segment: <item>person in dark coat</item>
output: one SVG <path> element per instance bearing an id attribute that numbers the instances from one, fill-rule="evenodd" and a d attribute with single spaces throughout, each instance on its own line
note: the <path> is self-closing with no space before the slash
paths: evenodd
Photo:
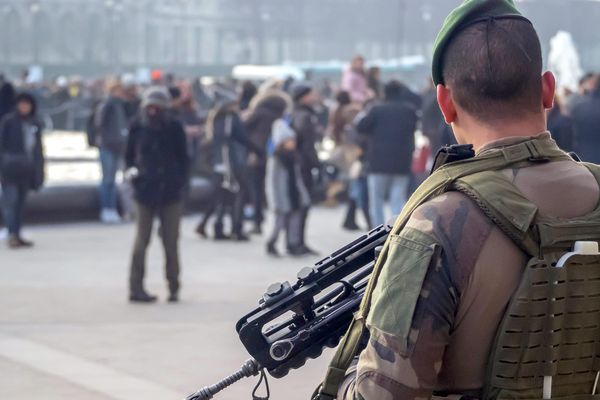
<path id="1" fill-rule="evenodd" d="M 292 115 L 292 127 L 296 133 L 296 148 L 299 156 L 300 164 L 300 170 L 303 182 L 308 191 L 311 198 L 314 202 L 316 195 L 316 187 L 313 173 L 320 168 L 320 163 L 316 148 L 316 144 L 322 140 L 324 128 L 319 124 L 319 118 L 315 110 L 315 106 L 319 103 L 318 93 L 309 85 L 301 83 L 294 87 L 293 91 L 294 109 Z M 305 237 L 306 225 L 309 213 L 310 206 L 304 208 L 300 222 L 301 226 L 298 230 L 301 235 L 297 248 L 290 248 L 289 252 L 295 255 L 312 254 L 318 254 L 306 245 Z"/>
<path id="2" fill-rule="evenodd" d="M 599 79 L 599 75 L 594 73 L 586 73 L 579 81 L 577 91 L 569 95 L 566 99 L 563 112 L 568 115 L 571 116 L 575 108 L 581 103 L 586 101 L 586 100 L 593 91 Z"/>
<path id="3" fill-rule="evenodd" d="M 436 153 L 441 147 L 448 144 L 443 138 L 446 125 L 437 101 L 437 96 L 435 87 L 432 86 L 422 97 L 421 129 L 423 134 L 429 141 L 432 152 Z"/>
<path id="4" fill-rule="evenodd" d="M 270 90 L 256 96 L 250 106 L 250 113 L 244 124 L 250 140 L 266 154 L 268 150 L 268 145 L 271 134 L 273 123 L 284 115 L 287 109 L 291 108 L 291 100 L 285 92 L 277 90 Z M 266 168 L 266 158 L 250 154 L 248 162 L 251 191 L 251 198 L 254 209 L 254 229 L 252 233 L 258 234 L 262 234 L 262 226 L 264 219 L 264 208 L 266 204 L 265 190 Z"/>
<path id="5" fill-rule="evenodd" d="M 204 122 L 201 117 L 191 92 L 187 91 L 181 95 L 179 99 L 175 103 L 174 112 L 177 118 L 184 128 L 188 142 L 188 152 L 191 165 L 194 166 L 199 154 L 200 144 L 204 131 Z"/>
<path id="6" fill-rule="evenodd" d="M 571 118 L 563 112 L 563 107 L 558 98 L 555 98 L 554 107 L 548 112 L 548 130 L 550 131 L 553 138 L 561 149 L 568 152 L 571 152 L 575 150 L 575 143 L 576 141 L 573 122 Z"/>
<path id="7" fill-rule="evenodd" d="M 415 106 L 404 94 L 406 89 L 400 82 L 392 81 L 385 86 L 385 102 L 375 106 L 358 122 L 357 128 L 358 132 L 367 135 L 369 139 L 366 161 L 368 166 L 369 203 L 371 212 L 371 222 L 375 227 L 385 223 L 385 202 L 388 198 L 393 216 L 399 214 L 406 201 L 407 191 L 410 178 L 412 157 L 415 147 L 415 139 L 414 135 L 418 118 Z"/>
<path id="8" fill-rule="evenodd" d="M 600 80 L 597 80 L 593 91 L 584 98 L 573 108 L 571 116 L 575 129 L 576 144 L 575 151 L 583 161 L 600 164 L 600 137 L 599 133 L 600 127 Z"/>
<path id="9" fill-rule="evenodd" d="M 170 293 L 169 302 L 178 302 L 180 266 L 179 262 L 178 243 L 183 193 L 188 178 L 189 162 L 185 132 L 181 124 L 169 114 L 170 97 L 164 88 L 150 87 L 143 95 L 141 115 L 132 123 L 129 134 L 126 153 L 127 176 L 132 180 L 138 210 L 137 215 L 137 232 L 131 264 L 130 283 L 130 302 L 154 302 L 158 298 L 145 292 L 143 283 L 146 253 L 151 237 L 153 221 L 156 216 L 160 219 L 162 240 L 166 257 L 166 275 Z"/>
<path id="10" fill-rule="evenodd" d="M 17 96 L 15 100 L 16 110 L 6 115 L 0 124 L 0 178 L 2 189 L 2 209 L 4 221 L 6 223 L 9 235 L 8 246 L 13 249 L 33 246 L 32 242 L 24 240 L 21 235 L 21 230 L 23 215 L 28 190 L 37 190 L 43 185 L 44 177 L 44 155 L 42 143 L 42 124 L 36 117 L 36 102 L 32 95 L 24 93 Z"/>
<path id="11" fill-rule="evenodd" d="M 249 191 L 247 175 L 247 161 L 249 152 L 253 152 L 260 157 L 264 157 L 264 150 L 255 145 L 249 138 L 238 112 L 238 105 L 236 101 L 229 100 L 212 110 L 207 122 L 207 139 L 210 143 L 210 155 L 214 186 L 216 190 L 212 206 L 204 216 L 196 231 L 202 236 L 206 237 L 205 227 L 211 214 L 216 212 L 216 221 L 214 227 L 214 240 L 220 240 L 232 239 L 238 241 L 245 241 L 250 240 L 243 230 L 244 214 L 244 201 Z M 232 222 L 232 235 L 227 235 L 224 231 L 224 218 L 227 213 L 230 213 Z"/>

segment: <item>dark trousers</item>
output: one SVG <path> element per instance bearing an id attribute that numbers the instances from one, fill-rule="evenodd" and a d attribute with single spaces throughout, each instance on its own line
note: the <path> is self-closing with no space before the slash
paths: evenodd
<path id="1" fill-rule="evenodd" d="M 250 195 L 250 186 L 246 177 L 246 173 L 238 178 L 239 190 L 238 192 L 234 194 L 233 203 L 232 215 L 233 233 L 239 235 L 244 235 L 244 224 L 245 218 L 244 209 L 246 205 Z"/>
<path id="2" fill-rule="evenodd" d="M 297 232 L 298 238 L 296 242 L 301 247 L 306 246 L 305 235 L 306 237 L 306 227 L 310 209 L 310 207 L 303 207 L 299 212 L 299 226 L 296 228 Z M 290 245 L 294 246 L 294 243 L 290 243 Z"/>
<path id="3" fill-rule="evenodd" d="M 25 185 L 13 184 L 2 184 L 2 209 L 4 221 L 7 227 L 9 235 L 19 237 L 21 230 L 25 204 L 28 190 Z"/>
<path id="4" fill-rule="evenodd" d="M 251 198 L 254 210 L 254 223 L 256 227 L 260 227 L 264 220 L 264 210 L 266 203 L 265 187 L 266 175 L 266 166 L 263 165 L 250 166 L 251 188 Z"/>
<path id="5" fill-rule="evenodd" d="M 216 190 L 213 205 L 205 217 L 209 218 L 213 211 L 216 213 L 215 234 L 218 236 L 223 234 L 224 226 L 224 217 L 230 213 L 232 226 L 232 233 L 238 235 L 243 235 L 244 212 L 244 208 L 249 191 L 249 187 L 245 175 L 238 171 L 236 178 L 237 189 L 235 192 L 223 187 L 223 177 L 218 175 L 215 179 L 217 189 Z M 205 219 L 201 224 L 205 225 Z"/>
<path id="6" fill-rule="evenodd" d="M 177 292 L 179 288 L 179 275 L 180 271 L 178 245 L 180 222 L 182 210 L 181 202 L 177 202 L 172 204 L 160 207 L 149 207 L 138 203 L 137 206 L 138 211 L 137 216 L 137 231 L 131 265 L 130 278 L 130 290 L 133 293 L 143 290 L 143 281 L 145 273 L 146 259 L 147 249 L 151 239 L 154 218 L 159 217 L 161 226 L 161 237 L 165 253 L 166 263 L 165 268 L 166 278 L 171 292 Z"/>
<path id="7" fill-rule="evenodd" d="M 224 218 L 228 212 L 231 212 L 233 206 L 234 194 L 228 190 L 221 187 L 220 186 L 217 190 L 215 198 L 215 209 L 216 215 L 215 228 L 215 232 L 223 233 Z"/>
<path id="8" fill-rule="evenodd" d="M 312 205 L 304 207 L 299 211 L 298 221 L 298 226 L 290 229 L 297 231 L 298 239 L 293 242 L 295 243 L 288 243 L 289 246 L 293 246 L 296 242 L 298 246 L 302 247 L 306 246 L 305 235 L 306 237 L 306 227 L 308 219 L 310 209 Z M 306 168 L 301 169 L 302 178 L 303 182 L 309 193 L 311 199 L 311 203 L 314 201 L 316 196 L 315 191 L 315 183 L 314 178 L 312 173 L 312 169 Z"/>

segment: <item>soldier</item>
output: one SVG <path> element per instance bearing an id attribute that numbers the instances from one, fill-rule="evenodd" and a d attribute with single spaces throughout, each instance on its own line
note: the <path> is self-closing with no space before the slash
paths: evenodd
<path id="1" fill-rule="evenodd" d="M 542 56 L 539 39 L 531 22 L 521 15 L 512 0 L 467 0 L 447 18 L 436 42 L 433 61 L 433 78 L 437 88 L 437 99 L 446 122 L 451 125 L 458 144 L 472 144 L 476 155 L 468 165 L 485 165 L 485 160 L 500 159 L 510 167 L 488 168 L 495 180 L 503 180 L 506 185 L 487 187 L 495 196 L 487 202 L 497 208 L 486 215 L 483 206 L 459 190 L 429 190 L 432 194 L 413 208 L 408 204 L 404 223 L 396 224 L 402 229 L 390 238 L 380 274 L 375 285 L 365 323 L 370 334 L 368 343 L 348 371 L 337 394 L 338 399 L 412 400 L 437 398 L 468 399 L 496 398 L 481 393 L 486 385 L 486 371 L 499 325 L 524 273 L 529 256 L 506 233 L 505 226 L 490 218 L 491 213 L 502 214 L 504 207 L 510 207 L 504 187 L 520 193 L 532 207 L 531 216 L 524 215 L 523 230 L 528 230 L 536 213 L 569 221 L 589 214 L 597 207 L 600 191 L 593 165 L 589 168 L 561 154 L 546 127 L 545 110 L 552 107 L 556 80 L 550 72 L 542 73 Z M 580 380 L 588 397 L 591 392 L 595 374 Z M 336 398 L 326 380 L 319 399 Z M 562 394 L 561 399 L 573 398 L 583 392 Z M 344 373 L 332 365 L 328 375 Z M 417 192 L 416 198 L 431 188 L 426 187 Z"/>

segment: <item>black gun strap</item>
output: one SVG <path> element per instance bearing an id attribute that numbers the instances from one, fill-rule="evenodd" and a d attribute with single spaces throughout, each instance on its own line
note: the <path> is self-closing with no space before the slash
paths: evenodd
<path id="1" fill-rule="evenodd" d="M 444 165 L 435 171 L 415 192 L 403 209 L 389 236 L 399 234 L 406 224 L 415 210 L 421 205 L 451 189 L 454 182 L 463 177 L 486 171 L 502 170 L 511 166 L 527 163 L 535 163 L 535 160 L 542 158 L 547 161 L 571 160 L 570 156 L 559 149 L 551 139 L 538 138 L 514 145 L 492 150 L 481 156 L 458 161 Z M 351 324 L 347 333 L 341 341 L 328 369 L 325 379 L 321 387 L 319 400 L 327 400 L 336 399 L 338 391 L 345 377 L 346 372 L 357 352 L 366 327 L 366 319 L 370 308 L 373 291 L 386 261 L 389 248 L 389 238 L 385 244 L 381 253 L 377 260 L 359 310 Z"/>
<path id="2" fill-rule="evenodd" d="M 260 374 L 260 378 L 258 382 L 254 388 L 252 394 L 252 399 L 255 400 L 269 400 L 270 398 L 270 389 L 267 376 L 264 369 L 261 369 Z M 261 385 L 264 382 L 266 392 L 266 396 L 265 397 L 261 397 L 257 395 L 258 390 Z"/>

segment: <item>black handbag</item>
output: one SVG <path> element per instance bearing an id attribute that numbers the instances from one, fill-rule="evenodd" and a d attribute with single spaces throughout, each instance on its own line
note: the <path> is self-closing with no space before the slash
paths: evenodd
<path id="1" fill-rule="evenodd" d="M 1 156 L 0 169 L 3 183 L 28 183 L 33 173 L 33 161 L 25 154 L 6 153 Z"/>

